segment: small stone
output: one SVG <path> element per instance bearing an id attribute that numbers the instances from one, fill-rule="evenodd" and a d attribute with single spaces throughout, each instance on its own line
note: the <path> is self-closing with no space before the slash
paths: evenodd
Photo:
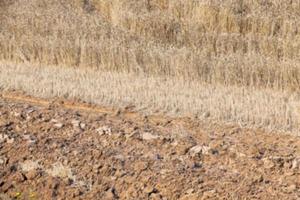
<path id="1" fill-rule="evenodd" d="M 99 133 L 98 134 L 102 136 L 102 135 L 106 135 L 106 134 L 110 135 L 112 132 L 111 128 L 107 126 L 102 126 L 104 127 L 101 127 L 95 130 Z"/>
<path id="2" fill-rule="evenodd" d="M 179 142 L 178 144 L 178 141 L 175 140 L 170 144 L 175 147 L 178 146 Z"/>
<path id="3" fill-rule="evenodd" d="M 152 200 L 162 200 L 162 195 L 158 193 L 151 193 L 150 198 Z"/>
<path id="4" fill-rule="evenodd" d="M 28 140 L 27 139 L 27 144 L 30 145 L 37 143 L 36 142 L 36 140 L 32 139 Z"/>
<path id="5" fill-rule="evenodd" d="M 21 182 L 25 181 L 26 177 L 21 173 L 20 172 L 16 172 L 12 177 L 12 181 L 13 180 L 17 182 Z"/>
<path id="6" fill-rule="evenodd" d="M 65 178 L 75 179 L 74 174 L 73 176 L 72 169 L 70 167 L 66 166 L 59 162 L 53 164 L 51 169 L 47 169 L 46 172 L 50 175 L 54 177 Z"/>
<path id="7" fill-rule="evenodd" d="M 279 156 L 270 156 L 269 159 L 271 159 L 273 162 L 278 163 L 283 163 L 284 160 L 285 159 Z"/>
<path id="8" fill-rule="evenodd" d="M 80 127 L 83 131 L 85 129 L 86 125 L 87 124 L 81 123 L 80 122 Z"/>
<path id="9" fill-rule="evenodd" d="M 197 155 L 202 154 L 206 155 L 209 154 L 210 147 L 202 145 L 197 145 L 193 147 L 189 150 L 189 152 L 192 156 L 196 156 Z"/>
<path id="10" fill-rule="evenodd" d="M 22 163 L 20 163 L 20 167 L 23 172 L 28 172 L 34 170 L 36 170 L 41 167 L 38 162 L 38 161 L 27 160 Z"/>
<path id="11" fill-rule="evenodd" d="M 137 162 L 134 167 L 134 170 L 137 172 L 141 172 L 147 169 L 148 169 L 148 163 L 146 162 Z"/>
<path id="12" fill-rule="evenodd" d="M 156 189 L 155 188 L 151 186 L 148 186 L 144 188 L 144 192 L 148 194 L 149 194 L 153 193 Z"/>
<path id="13" fill-rule="evenodd" d="M 31 138 L 31 136 L 29 135 L 23 135 L 23 138 L 26 140 L 30 140 Z"/>
<path id="14" fill-rule="evenodd" d="M 58 123 L 58 120 L 54 119 L 50 119 L 52 120 L 49 122 L 54 123 Z"/>
<path id="15" fill-rule="evenodd" d="M 210 116 L 210 112 L 206 112 L 204 113 L 203 113 L 202 117 L 205 118 L 209 118 Z"/>
<path id="16" fill-rule="evenodd" d="M 21 113 L 17 112 L 14 112 L 14 116 L 17 117 L 21 116 Z"/>
<path id="17" fill-rule="evenodd" d="M 23 135 L 23 137 L 27 142 L 28 144 L 32 144 L 36 143 L 36 141 L 34 137 L 30 135 Z"/>
<path id="18" fill-rule="evenodd" d="M 292 168 L 292 163 L 290 162 L 284 162 L 283 166 L 285 169 L 289 169 Z"/>
<path id="19" fill-rule="evenodd" d="M 263 159 L 264 165 L 264 166 L 266 169 L 270 169 L 274 167 L 275 165 L 273 161 L 269 159 Z"/>
<path id="20" fill-rule="evenodd" d="M 189 194 L 195 193 L 193 192 L 196 191 L 192 188 L 189 189 L 184 193 Z"/>
<path id="21" fill-rule="evenodd" d="M 28 180 L 31 180 L 37 177 L 38 175 L 39 174 L 37 170 L 31 170 L 29 171 L 25 174 L 25 175 Z"/>
<path id="22" fill-rule="evenodd" d="M 299 169 L 300 167 L 300 157 L 296 158 L 292 161 L 292 169 Z"/>
<path id="23" fill-rule="evenodd" d="M 202 164 L 197 162 L 193 162 L 195 163 L 192 163 L 191 168 L 193 169 L 197 169 L 202 167 Z"/>
<path id="24" fill-rule="evenodd" d="M 29 114 L 35 111 L 35 109 L 31 108 L 26 110 L 27 114 Z"/>
<path id="25" fill-rule="evenodd" d="M 72 120 L 71 122 L 74 127 L 79 127 L 80 123 L 80 121 L 78 120 Z"/>
<path id="26" fill-rule="evenodd" d="M 145 140 L 154 140 L 159 138 L 160 137 L 147 132 L 146 132 L 142 134 L 142 139 Z"/>
<path id="27" fill-rule="evenodd" d="M 288 171 L 284 174 L 286 177 L 290 176 L 294 176 L 295 174 L 295 172 L 293 171 Z"/>
<path id="28" fill-rule="evenodd" d="M 105 194 L 103 199 L 111 200 L 110 199 L 112 200 L 115 199 L 119 199 L 119 198 L 115 189 L 116 188 L 110 188 Z"/>
<path id="29" fill-rule="evenodd" d="M 203 193 L 202 199 L 211 199 L 215 197 L 216 190 L 212 189 L 214 190 L 207 191 Z"/>
<path id="30" fill-rule="evenodd" d="M 291 185 L 287 187 L 285 191 L 288 193 L 291 193 L 297 190 L 297 186 L 295 185 Z"/>
<path id="31" fill-rule="evenodd" d="M 60 129 L 61 128 L 64 126 L 62 123 L 57 123 L 53 125 L 55 126 L 55 127 Z"/>
<path id="32" fill-rule="evenodd" d="M 0 165 L 1 165 L 5 164 L 5 160 L 1 158 L 0 159 Z"/>
<path id="33" fill-rule="evenodd" d="M 0 142 L 5 142 L 7 140 L 8 136 L 5 134 L 0 134 Z"/>
<path id="34" fill-rule="evenodd" d="M 14 140 L 14 138 L 9 138 L 8 140 L 7 138 L 7 143 L 10 144 L 14 143 L 15 138 Z"/>

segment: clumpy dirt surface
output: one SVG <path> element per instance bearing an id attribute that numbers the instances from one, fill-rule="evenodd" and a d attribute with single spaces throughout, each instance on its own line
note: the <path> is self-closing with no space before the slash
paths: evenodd
<path id="1" fill-rule="evenodd" d="M 116 112 L 89 112 L 65 108 L 62 103 L 53 102 L 46 106 L 0 98 L 0 199 L 133 199 L 161 199 L 165 200 L 172 199 L 190 200 L 203 199 L 300 199 L 300 138 L 295 136 L 273 134 L 230 126 L 209 125 L 190 119 L 176 119 L 128 114 L 122 111 Z"/>

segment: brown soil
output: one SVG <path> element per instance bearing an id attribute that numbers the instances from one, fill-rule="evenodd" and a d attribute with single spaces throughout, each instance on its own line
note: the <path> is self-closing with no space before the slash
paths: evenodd
<path id="1" fill-rule="evenodd" d="M 231 126 L 208 124 L 187 118 L 175 119 L 160 117 L 149 117 L 120 110 L 115 112 L 111 110 L 92 107 L 88 105 L 67 103 L 59 101 L 50 102 L 4 94 L 0 99 L 0 199 L 165 199 L 184 199 L 188 200 L 199 199 L 300 199 L 300 137 L 257 131 Z"/>

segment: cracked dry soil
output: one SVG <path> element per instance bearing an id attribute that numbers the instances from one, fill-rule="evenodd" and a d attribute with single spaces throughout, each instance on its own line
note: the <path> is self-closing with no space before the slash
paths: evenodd
<path id="1" fill-rule="evenodd" d="M 0 199 L 134 199 L 179 199 L 184 200 L 207 199 L 300 199 L 300 141 L 299 137 L 240 128 L 232 126 L 209 125 L 186 118 L 176 119 L 165 118 L 155 119 L 138 115 L 128 116 L 122 113 L 113 114 L 109 113 L 92 113 L 67 109 L 54 104 L 45 107 L 26 103 L 10 101 L 0 98 Z"/>

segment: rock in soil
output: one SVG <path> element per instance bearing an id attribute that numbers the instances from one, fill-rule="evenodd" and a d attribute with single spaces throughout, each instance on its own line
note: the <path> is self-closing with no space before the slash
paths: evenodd
<path id="1" fill-rule="evenodd" d="M 127 115 L 125 111 L 118 115 L 111 113 L 94 113 L 77 110 L 68 110 L 59 105 L 43 107 L 24 103 L 8 101 L 0 98 L 0 114 L 0 130 L 0 199 L 41 199 L 45 200 L 60 199 L 159 199 L 165 200 L 179 199 L 183 200 L 216 199 L 300 199 L 300 138 L 295 136 L 280 134 L 271 134 L 256 130 L 248 130 L 237 127 L 221 125 L 214 125 L 187 118 L 176 119 L 164 117 L 158 118 L 147 116 L 147 121 L 142 115 L 134 114 Z M 20 113 L 17 118 L 13 113 Z M 20 116 L 24 114 L 30 118 Z M 186 135 L 175 134 L 179 132 Z"/>

